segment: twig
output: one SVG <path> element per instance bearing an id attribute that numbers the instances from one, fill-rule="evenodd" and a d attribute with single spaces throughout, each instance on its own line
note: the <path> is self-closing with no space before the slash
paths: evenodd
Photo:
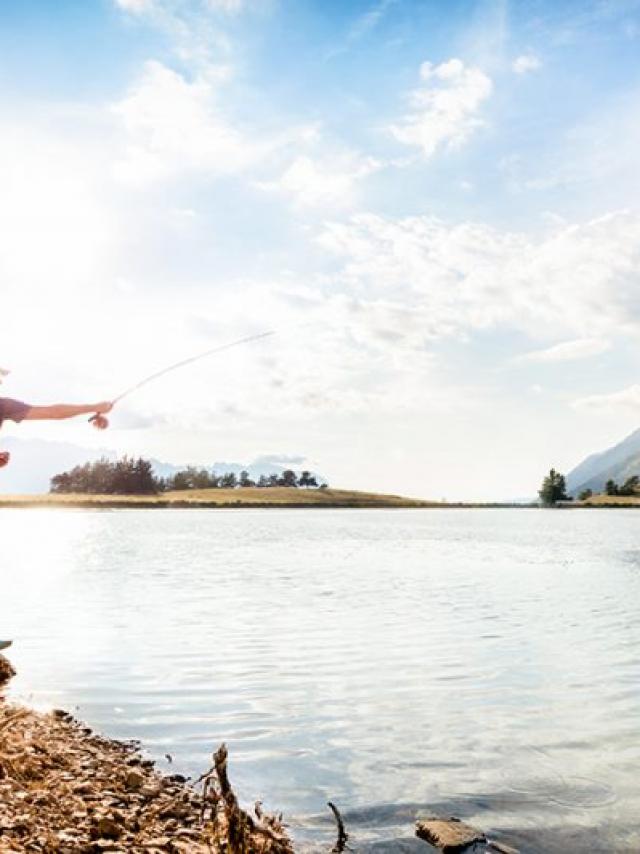
<path id="1" fill-rule="evenodd" d="M 328 802 L 328 806 L 332 811 L 337 824 L 338 833 L 338 837 L 335 845 L 332 849 L 332 854 L 340 854 L 346 850 L 349 837 L 349 835 L 346 831 L 345 826 L 340 813 L 337 807 L 332 802 Z"/>

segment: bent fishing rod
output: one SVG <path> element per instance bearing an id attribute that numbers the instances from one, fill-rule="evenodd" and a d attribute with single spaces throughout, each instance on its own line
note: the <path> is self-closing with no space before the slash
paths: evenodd
<path id="1" fill-rule="evenodd" d="M 198 354 L 179 361 L 150 375 L 128 388 L 110 402 L 114 406 L 128 396 L 148 384 L 169 373 L 205 358 L 224 351 L 233 348 L 275 335 L 278 330 L 271 330 L 245 337 L 220 346 L 215 347 Z M 102 413 L 95 413 L 89 420 L 97 429 L 106 429 L 109 425 L 109 420 Z"/>

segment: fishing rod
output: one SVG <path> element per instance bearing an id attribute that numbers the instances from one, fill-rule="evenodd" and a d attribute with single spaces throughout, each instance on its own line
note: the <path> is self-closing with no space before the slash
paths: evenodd
<path id="1" fill-rule="evenodd" d="M 173 371 L 220 352 L 275 335 L 278 330 L 271 330 L 245 337 L 223 345 L 215 347 L 198 354 L 179 361 L 150 375 L 128 388 L 111 401 L 114 406 L 128 396 L 144 386 Z M 108 420 L 102 413 L 95 413 L 89 420 L 97 429 L 105 429 L 110 425 Z"/>

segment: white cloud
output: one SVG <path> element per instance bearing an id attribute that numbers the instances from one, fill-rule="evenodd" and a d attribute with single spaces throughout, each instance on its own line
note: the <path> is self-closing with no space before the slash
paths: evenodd
<path id="1" fill-rule="evenodd" d="M 235 128 L 222 114 L 216 103 L 216 86 L 221 82 L 208 76 L 198 76 L 191 82 L 179 73 L 156 61 L 145 63 L 144 73 L 121 101 L 113 105 L 112 112 L 120 120 L 125 136 L 124 151 L 117 165 L 117 176 L 132 184 L 142 184 L 191 171 L 203 171 L 211 175 L 232 174 L 241 171 L 261 158 L 269 144 L 254 142 Z"/>
<path id="2" fill-rule="evenodd" d="M 114 0 L 117 7 L 132 14 L 143 14 L 151 11 L 154 7 L 154 0 Z"/>
<path id="3" fill-rule="evenodd" d="M 512 69 L 515 73 L 521 75 L 541 69 L 542 64 L 539 58 L 533 54 L 524 54 L 517 57 L 512 64 Z"/>
<path id="4" fill-rule="evenodd" d="M 206 0 L 206 7 L 215 11 L 220 10 L 227 13 L 236 13 L 242 10 L 245 4 L 245 0 Z"/>
<path id="5" fill-rule="evenodd" d="M 560 343 L 547 348 L 530 352 L 517 357 L 517 361 L 533 363 L 552 363 L 577 360 L 601 354 L 610 349 L 610 343 L 604 339 L 592 338 L 581 338 Z"/>
<path id="6" fill-rule="evenodd" d="M 575 400 L 572 404 L 574 408 L 579 409 L 596 410 L 604 412 L 616 412 L 622 410 L 627 410 L 640 411 L 640 385 L 636 384 L 617 392 L 606 394 L 599 394 L 583 397 Z"/>
<path id="7" fill-rule="evenodd" d="M 457 148 L 463 145 L 476 130 L 485 124 L 478 114 L 481 106 L 492 93 L 492 81 L 480 68 L 468 67 L 459 59 L 454 58 L 435 67 L 427 61 L 421 66 L 420 75 L 425 84 L 422 88 L 414 90 L 410 95 L 410 102 L 413 109 L 400 123 L 392 126 L 391 131 L 397 140 L 405 144 L 420 147 L 426 157 L 430 157 L 441 147 Z"/>
<path id="8" fill-rule="evenodd" d="M 176 3 L 167 3 L 166 0 L 114 0 L 116 6 L 121 9 L 131 14 L 138 15 L 158 11 L 170 12 L 175 9 Z M 204 0 L 203 4 L 204 10 L 215 11 L 222 11 L 226 13 L 236 13 L 242 10 L 245 5 L 245 0 Z"/>
<path id="9" fill-rule="evenodd" d="M 393 6 L 397 5 L 398 0 L 379 0 L 365 12 L 357 17 L 350 30 L 348 37 L 349 42 L 355 41 L 363 37 L 376 27 L 381 20 Z"/>
<path id="10" fill-rule="evenodd" d="M 257 184 L 261 189 L 279 191 L 290 195 L 297 204 L 312 206 L 330 204 L 344 205 L 350 203 L 353 199 L 357 183 L 381 168 L 382 164 L 377 159 L 351 154 L 346 154 L 336 157 L 313 158 L 305 155 L 298 155 L 277 181 Z"/>
<path id="11" fill-rule="evenodd" d="M 637 279 L 640 274 L 640 216 L 619 212 L 580 225 L 558 226 L 545 238 L 534 240 L 521 233 L 503 231 L 484 225 L 465 223 L 450 226 L 435 218 L 415 217 L 393 220 L 371 215 L 357 215 L 347 222 L 327 225 L 319 239 L 323 246 L 344 260 L 339 279 L 343 287 L 369 301 L 392 296 L 395 303 L 405 306 L 421 322 L 423 337 L 434 339 L 497 327 L 522 330 L 533 336 L 568 335 L 583 336 L 584 328 L 594 332 L 594 337 L 637 331 L 640 326 L 640 302 L 637 295 Z"/>

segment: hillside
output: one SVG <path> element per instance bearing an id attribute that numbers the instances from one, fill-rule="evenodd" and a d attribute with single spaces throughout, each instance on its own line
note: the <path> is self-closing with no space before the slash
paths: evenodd
<path id="1" fill-rule="evenodd" d="M 584 489 L 590 489 L 595 493 L 603 492 L 606 482 L 611 479 L 619 483 L 623 483 L 633 475 L 640 474 L 640 428 L 619 443 L 609 449 L 589 456 L 566 476 L 568 493 L 576 497 Z"/>
<path id="2" fill-rule="evenodd" d="M 347 507 L 357 508 L 376 507 L 417 507 L 438 506 L 435 502 L 412 500 L 401 496 L 333 489 L 263 488 L 214 489 L 168 492 L 157 495 L 96 495 L 74 494 L 18 495 L 0 495 L 0 509 L 9 507 L 84 508 L 199 508 L 276 507 Z"/>

